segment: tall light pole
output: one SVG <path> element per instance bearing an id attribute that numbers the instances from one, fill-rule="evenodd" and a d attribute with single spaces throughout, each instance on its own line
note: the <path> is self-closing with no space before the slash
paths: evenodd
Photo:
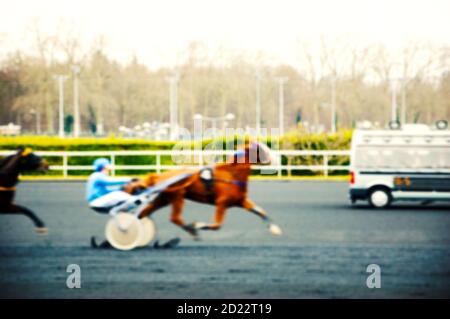
<path id="1" fill-rule="evenodd" d="M 397 121 L 397 86 L 396 79 L 392 79 L 391 82 L 391 121 Z"/>
<path id="2" fill-rule="evenodd" d="M 406 124 L 406 92 L 407 78 L 403 77 L 402 77 L 401 95 L 401 123 L 402 125 Z"/>
<path id="3" fill-rule="evenodd" d="M 64 81 L 66 81 L 68 77 L 65 75 L 54 75 L 54 79 L 58 81 L 59 95 L 59 137 L 64 137 Z"/>
<path id="4" fill-rule="evenodd" d="M 261 101 L 260 97 L 261 85 L 261 75 L 259 71 L 256 74 L 256 132 L 258 137 L 260 135 L 261 127 Z"/>
<path id="5" fill-rule="evenodd" d="M 170 112 L 170 136 L 171 140 L 176 140 L 178 137 L 178 94 L 177 92 L 178 88 L 179 76 L 180 75 L 176 74 L 166 78 L 169 83 L 169 90 L 170 108 L 169 106 Z"/>
<path id="6" fill-rule="evenodd" d="M 280 77 L 276 78 L 276 79 L 278 83 L 279 87 L 279 134 L 280 136 L 284 135 L 284 84 L 287 82 L 288 78 L 286 77 Z"/>
<path id="7" fill-rule="evenodd" d="M 34 108 L 29 112 L 35 116 L 35 118 L 36 124 L 35 122 L 36 133 L 38 136 L 41 132 L 40 121 L 40 112 Z"/>
<path id="8" fill-rule="evenodd" d="M 73 78 L 73 95 L 74 117 L 74 137 L 79 137 L 80 133 L 80 116 L 79 101 L 79 97 L 78 76 L 80 72 L 80 67 L 75 65 L 72 66 Z"/>
<path id="9" fill-rule="evenodd" d="M 336 78 L 334 75 L 331 80 L 331 131 L 332 133 L 336 133 Z"/>
<path id="10" fill-rule="evenodd" d="M 36 126 L 37 134 L 41 134 L 41 113 L 38 109 L 36 112 Z"/>

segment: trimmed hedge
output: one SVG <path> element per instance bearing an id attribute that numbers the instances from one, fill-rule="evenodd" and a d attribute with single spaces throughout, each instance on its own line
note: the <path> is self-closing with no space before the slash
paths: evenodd
<path id="1" fill-rule="evenodd" d="M 132 139 L 115 137 L 101 138 L 65 138 L 41 136 L 0 137 L 0 150 L 12 150 L 22 146 L 27 146 L 39 151 L 102 151 L 137 150 L 170 150 L 179 142 L 165 141 L 152 141 L 141 139 Z M 343 150 L 350 149 L 352 131 L 343 131 L 336 134 L 305 134 L 297 131 L 286 134 L 279 142 L 279 149 L 318 150 Z M 117 156 L 116 165 L 152 165 L 156 163 L 156 156 Z M 305 165 L 322 165 L 322 158 L 314 156 L 296 156 L 289 159 L 292 165 L 300 164 Z M 225 142 L 221 138 L 214 140 L 204 140 L 200 142 L 184 142 L 183 148 L 195 148 L 201 142 L 202 147 L 212 143 L 218 147 L 222 143 L 222 149 L 226 148 Z M 68 159 L 69 165 L 90 165 L 96 157 L 72 157 Z M 329 165 L 348 165 L 350 159 L 343 157 L 334 157 L 329 159 Z M 62 165 L 62 157 L 46 157 L 47 161 L 52 165 Z M 121 174 L 132 175 L 147 173 L 143 171 L 130 170 L 117 172 Z M 164 156 L 160 158 L 162 164 L 169 165 L 173 164 L 170 156 Z M 291 175 L 314 175 L 318 172 L 296 171 Z M 86 175 L 90 171 L 71 171 L 70 175 Z M 238 140 L 242 141 L 245 137 L 235 136 L 233 142 L 235 146 Z M 283 164 L 288 164 L 288 158 L 283 156 L 282 160 Z M 273 143 L 270 139 L 263 139 L 269 146 Z M 58 172 L 50 172 L 54 174 L 61 174 Z"/>
<path id="2" fill-rule="evenodd" d="M 142 139 L 134 139 L 115 137 L 113 136 L 105 138 L 64 138 L 44 136 L 22 136 L 14 137 L 0 136 L 0 150 L 9 150 L 16 149 L 20 146 L 29 146 L 36 150 L 47 151 L 82 151 L 105 150 L 171 150 L 178 141 L 153 141 Z M 335 134 L 306 134 L 296 131 L 284 135 L 280 142 L 281 148 L 285 149 L 314 150 L 324 150 L 331 149 L 335 150 L 342 149 L 349 149 L 352 133 L 352 131 L 342 131 Z M 214 140 L 209 139 L 201 141 L 204 146 L 212 142 L 219 145 L 222 138 Z M 247 137 L 235 136 L 233 141 L 242 140 Z M 185 142 L 188 147 L 190 145 L 194 146 L 197 142 Z M 271 138 L 263 139 L 267 144 L 271 144 Z"/>
<path id="3" fill-rule="evenodd" d="M 42 136 L 20 136 L 18 137 L 0 137 L 0 150 L 6 150 L 16 149 L 20 146 L 26 146 L 31 147 L 35 150 L 46 151 L 93 151 L 106 150 L 110 151 L 115 150 L 162 150 L 171 149 L 175 142 L 161 141 L 151 141 L 136 139 L 128 139 L 112 137 L 106 138 L 65 138 Z"/>

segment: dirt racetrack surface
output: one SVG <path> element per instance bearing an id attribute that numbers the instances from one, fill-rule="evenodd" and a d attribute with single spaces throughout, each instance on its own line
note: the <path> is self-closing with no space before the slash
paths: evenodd
<path id="1" fill-rule="evenodd" d="M 352 208 L 347 198 L 347 184 L 340 182 L 261 182 L 250 182 L 250 197 L 267 210 L 283 229 L 284 235 L 278 238 L 272 237 L 257 216 L 239 209 L 231 209 L 227 215 L 224 227 L 217 232 L 202 232 L 202 241 L 194 241 L 186 234 L 168 221 L 169 209 L 165 208 L 154 215 L 159 240 L 165 241 L 178 235 L 182 240 L 178 247 L 166 250 L 157 250 L 147 247 L 128 252 L 109 250 L 96 250 L 89 247 L 89 239 L 92 234 L 102 238 L 104 226 L 108 217 L 97 214 L 89 210 L 84 200 L 84 184 L 79 182 L 28 182 L 20 184 L 16 201 L 34 211 L 47 223 L 50 232 L 45 236 L 34 233 L 31 222 L 22 216 L 0 215 L 0 297 L 7 298 L 263 298 L 392 298 L 396 297 L 419 298 L 450 297 L 450 204 L 440 203 L 423 206 L 415 204 L 399 203 L 387 210 L 372 210 L 364 203 Z M 187 202 L 184 216 L 187 221 L 211 221 L 214 207 Z M 81 269 L 81 289 L 69 289 L 66 285 L 67 275 L 66 269 L 69 264 L 78 264 Z M 366 268 L 371 263 L 381 267 L 381 289 L 369 289 L 366 285 L 367 273 Z"/>

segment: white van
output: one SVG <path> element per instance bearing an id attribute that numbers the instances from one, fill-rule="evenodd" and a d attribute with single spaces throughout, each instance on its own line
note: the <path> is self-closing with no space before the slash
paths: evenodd
<path id="1" fill-rule="evenodd" d="M 447 121 L 438 121 L 435 129 L 421 124 L 413 124 L 405 125 L 402 129 L 398 123 L 389 130 L 355 130 L 352 140 L 351 153 L 351 170 L 349 196 L 352 204 L 359 200 L 368 200 L 371 206 L 381 208 L 389 206 L 393 201 L 402 200 L 413 200 L 420 201 L 424 204 L 434 201 L 450 201 L 450 130 L 447 130 Z"/>

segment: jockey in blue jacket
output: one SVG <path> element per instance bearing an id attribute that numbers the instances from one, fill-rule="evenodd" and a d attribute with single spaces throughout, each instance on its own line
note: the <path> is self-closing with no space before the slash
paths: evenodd
<path id="1" fill-rule="evenodd" d="M 116 205 L 121 202 L 125 201 L 131 197 L 131 195 L 121 190 L 123 186 L 132 180 L 129 178 L 112 178 L 108 176 L 111 170 L 111 165 L 108 159 L 104 158 L 100 158 L 95 160 L 93 164 L 95 172 L 90 175 L 87 183 L 86 194 L 86 198 L 89 203 L 90 207 L 98 211 L 106 210 Z"/>

